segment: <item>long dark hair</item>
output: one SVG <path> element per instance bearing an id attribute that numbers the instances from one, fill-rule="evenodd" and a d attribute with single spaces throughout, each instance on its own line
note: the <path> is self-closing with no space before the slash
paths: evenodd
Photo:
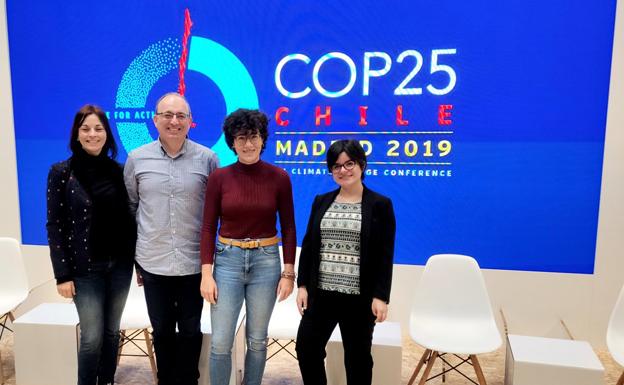
<path id="1" fill-rule="evenodd" d="M 70 135 L 69 147 L 73 155 L 75 155 L 83 150 L 78 138 L 79 129 L 89 115 L 95 114 L 101 122 L 106 132 L 106 140 L 101 152 L 108 155 L 112 159 L 116 159 L 117 155 L 117 146 L 108 120 L 104 111 L 98 106 L 90 104 L 87 104 L 82 107 L 79 110 L 75 115 Z"/>

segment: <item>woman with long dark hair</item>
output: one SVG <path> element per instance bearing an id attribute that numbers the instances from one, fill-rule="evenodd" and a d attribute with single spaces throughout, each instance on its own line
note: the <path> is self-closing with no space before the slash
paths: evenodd
<path id="1" fill-rule="evenodd" d="M 51 259 L 57 284 L 57 291 L 63 297 L 73 299 L 78 312 L 80 324 L 80 342 L 78 362 L 78 385 L 113 384 L 119 340 L 119 327 L 132 275 L 136 229 L 135 222 L 129 210 L 128 198 L 123 179 L 122 166 L 114 160 L 117 153 L 117 147 L 105 112 L 97 106 L 85 105 L 76 113 L 71 130 L 69 147 L 72 153 L 71 158 L 52 165 L 48 176 L 47 199 L 47 228 Z"/>

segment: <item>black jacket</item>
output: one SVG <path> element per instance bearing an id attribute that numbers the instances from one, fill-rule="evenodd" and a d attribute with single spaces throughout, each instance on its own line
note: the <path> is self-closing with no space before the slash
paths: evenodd
<path id="1" fill-rule="evenodd" d="M 362 201 L 362 219 L 360 239 L 360 294 L 370 298 L 377 298 L 388 303 L 390 298 L 396 225 L 392 203 L 390 199 L 371 190 L 364 186 Z M 312 206 L 305 236 L 303 240 L 299 263 L 297 283 L 299 287 L 306 286 L 309 304 L 313 300 L 318 284 L 318 276 L 320 261 L 320 223 L 325 213 L 340 191 L 340 189 L 331 192 L 316 196 Z"/>
<path id="2" fill-rule="evenodd" d="M 73 276 L 86 274 L 91 270 L 92 260 L 89 248 L 89 234 L 91 223 L 93 202 L 88 193 L 79 182 L 72 170 L 70 159 L 54 164 L 49 171 L 47 187 L 47 220 L 46 225 L 51 259 L 55 277 L 59 283 L 71 280 Z M 111 240 L 111 242 L 123 242 L 121 257 L 131 260 L 134 256 L 134 248 L 136 240 L 136 227 L 132 234 L 128 234 L 128 240 Z M 118 164 L 120 177 L 122 177 L 122 166 Z"/>

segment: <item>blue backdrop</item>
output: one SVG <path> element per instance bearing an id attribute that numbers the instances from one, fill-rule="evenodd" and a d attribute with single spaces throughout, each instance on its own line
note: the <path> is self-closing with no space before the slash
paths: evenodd
<path id="1" fill-rule="evenodd" d="M 124 161 L 128 151 L 157 137 L 151 120 L 154 103 L 162 93 L 178 89 L 186 7 L 193 22 L 188 41 L 188 58 L 184 62 L 186 91 L 197 126 L 191 130 L 191 138 L 216 149 L 224 165 L 235 159 L 223 144 L 220 128 L 224 115 L 238 107 L 259 107 L 271 117 L 271 136 L 263 158 L 287 169 L 293 181 L 299 241 L 303 238 L 312 197 L 335 187 L 323 164 L 324 150 L 332 140 L 348 137 L 362 140 L 370 156 L 366 185 L 393 198 L 397 219 L 396 264 L 423 264 L 431 254 L 447 252 L 471 254 L 486 268 L 581 273 L 593 273 L 616 0 L 595 2 L 590 0 L 439 1 L 234 1 L 63 2 L 7 0 L 7 8 L 23 243 L 45 245 L 45 183 L 50 164 L 68 157 L 68 136 L 73 114 L 85 103 L 98 103 L 108 112 Z"/>

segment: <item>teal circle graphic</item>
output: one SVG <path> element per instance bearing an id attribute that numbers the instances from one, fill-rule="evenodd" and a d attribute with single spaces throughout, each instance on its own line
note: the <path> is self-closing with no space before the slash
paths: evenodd
<path id="1" fill-rule="evenodd" d="M 259 105 L 256 88 L 250 75 L 243 63 L 229 50 L 218 43 L 203 37 L 191 36 L 187 70 L 195 71 L 209 78 L 216 84 L 223 96 L 226 104 L 226 113 L 228 114 L 239 108 L 257 109 Z M 124 74 L 117 91 L 116 102 L 116 108 L 131 108 L 145 109 L 147 98 L 154 84 L 164 76 L 178 69 L 178 56 L 182 46 L 177 39 L 170 38 L 152 44 L 133 60 Z M 155 140 L 150 134 L 146 122 L 118 122 L 116 125 L 122 145 L 128 153 L 137 147 Z M 222 167 L 236 162 L 236 156 L 227 145 L 223 133 L 211 147 L 217 153 Z"/>

